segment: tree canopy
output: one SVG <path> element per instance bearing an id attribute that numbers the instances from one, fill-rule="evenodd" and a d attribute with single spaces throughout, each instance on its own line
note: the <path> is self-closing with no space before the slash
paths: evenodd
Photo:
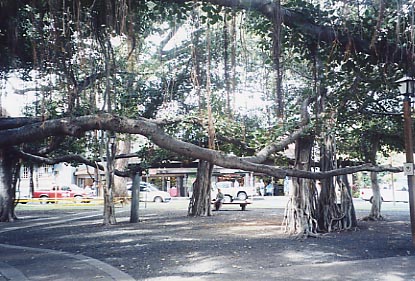
<path id="1" fill-rule="evenodd" d="M 381 151 L 402 150 L 402 124 L 400 100 L 395 81 L 404 75 L 414 75 L 414 16 L 411 1 L 340 2 L 336 1 L 265 0 L 153 1 L 128 0 L 116 1 L 77 1 L 0 1 L 0 44 L 0 69 L 3 79 L 16 75 L 36 82 L 33 89 L 20 89 L 22 94 L 35 94 L 35 101 L 26 110 L 27 118 L 0 118 L 0 147 L 12 153 L 42 161 L 50 157 L 59 157 L 68 152 L 82 154 L 87 158 L 103 158 L 103 140 L 113 133 L 144 136 L 148 139 L 141 151 L 134 151 L 143 161 L 178 158 L 185 160 L 201 159 L 220 166 L 258 172 L 281 178 L 288 176 L 312 179 L 325 179 L 338 175 L 360 171 L 400 171 L 400 168 L 380 167 L 368 160 L 367 153 L 374 139 L 380 139 Z M 325 158 L 331 163 L 326 169 L 311 170 L 311 165 L 299 166 L 300 156 L 288 160 L 284 152 L 292 143 L 301 154 L 302 145 L 321 149 L 319 155 L 306 152 L 309 163 Z M 336 153 L 345 155 L 350 163 L 359 163 L 338 169 Z M 154 157 L 154 147 L 161 157 Z"/>

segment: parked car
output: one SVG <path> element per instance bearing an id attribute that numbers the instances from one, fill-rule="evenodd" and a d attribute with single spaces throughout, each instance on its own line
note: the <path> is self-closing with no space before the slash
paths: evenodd
<path id="1" fill-rule="evenodd" d="M 394 189 L 394 191 L 391 186 L 386 186 L 382 188 L 380 188 L 380 190 L 382 201 L 387 202 L 409 202 L 409 193 L 407 188 L 405 187 L 399 187 Z M 372 202 L 373 198 L 373 193 L 371 188 L 367 189 L 361 189 L 360 192 L 360 198 L 364 200 Z"/>
<path id="2" fill-rule="evenodd" d="M 56 202 L 58 201 L 53 199 L 66 199 L 73 198 L 77 202 L 90 202 L 90 196 L 81 188 L 75 185 L 71 185 L 67 186 L 54 186 L 49 189 L 38 189 L 33 192 L 33 198 L 38 198 L 42 199 L 42 203 Z"/>
<path id="3" fill-rule="evenodd" d="M 228 181 L 224 181 L 220 182 L 217 182 L 213 184 L 212 185 L 212 190 L 211 197 L 212 199 L 216 198 L 217 190 L 219 187 L 224 195 L 226 197 L 224 198 L 225 202 L 231 202 L 234 200 L 245 200 L 252 196 L 256 195 L 256 188 L 254 187 L 240 186 L 235 186 L 234 182 Z"/>
<path id="4" fill-rule="evenodd" d="M 140 185 L 140 201 L 147 202 L 168 202 L 172 199 L 169 193 L 164 191 L 159 190 L 157 187 L 150 183 L 145 182 L 141 182 Z M 128 183 L 127 186 L 128 195 L 131 196 L 132 192 L 132 183 Z"/>

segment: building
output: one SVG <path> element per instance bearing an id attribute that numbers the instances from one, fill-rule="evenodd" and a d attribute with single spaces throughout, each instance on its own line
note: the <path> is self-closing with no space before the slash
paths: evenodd
<path id="1" fill-rule="evenodd" d="M 33 190 L 42 189 L 48 189 L 55 185 L 67 185 L 75 183 L 75 168 L 66 163 L 61 163 L 59 164 L 51 165 L 41 164 L 43 165 L 23 166 L 21 168 L 20 175 L 20 179 L 17 183 L 16 192 L 18 198 L 30 197 L 31 191 L 31 181 L 33 184 Z"/>

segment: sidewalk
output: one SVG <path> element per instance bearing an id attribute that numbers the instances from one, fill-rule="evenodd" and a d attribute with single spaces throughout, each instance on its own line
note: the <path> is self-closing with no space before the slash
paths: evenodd
<path id="1" fill-rule="evenodd" d="M 108 280 L 133 281 L 134 279 L 125 273 L 105 263 L 98 260 L 81 255 L 76 255 L 58 251 L 32 248 L 0 244 L 0 256 L 2 257 L 0 263 L 0 281 L 7 280 L 17 281 L 36 280 L 52 280 L 57 281 L 62 280 Z"/>

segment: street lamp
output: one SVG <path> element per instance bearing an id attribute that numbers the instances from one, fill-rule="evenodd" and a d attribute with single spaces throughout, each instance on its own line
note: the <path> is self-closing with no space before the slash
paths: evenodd
<path id="1" fill-rule="evenodd" d="M 401 94 L 405 96 L 406 97 L 414 96 L 415 92 L 415 79 L 407 76 L 404 76 L 404 77 L 396 81 L 398 83 Z"/>
<path id="2" fill-rule="evenodd" d="M 410 212 L 411 226 L 412 240 L 413 246 L 415 246 L 415 193 L 414 189 L 415 185 L 414 180 L 414 167 L 413 144 L 413 132 L 412 128 L 411 107 L 411 98 L 415 93 L 415 79 L 410 77 L 405 76 L 397 81 L 401 93 L 405 97 L 403 102 L 404 112 L 404 134 L 405 140 L 406 162 L 404 165 L 404 172 L 407 177 L 408 181 L 409 198 Z"/>

